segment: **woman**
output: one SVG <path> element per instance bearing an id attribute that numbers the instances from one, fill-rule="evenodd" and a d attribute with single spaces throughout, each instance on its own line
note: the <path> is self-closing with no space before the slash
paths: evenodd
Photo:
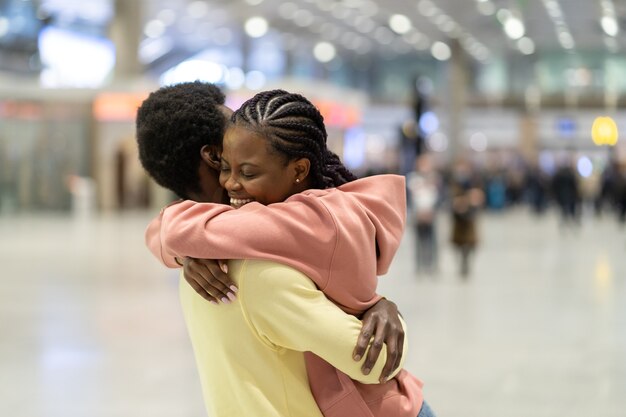
<path id="1" fill-rule="evenodd" d="M 299 217 L 303 207 L 315 205 L 317 209 L 307 211 L 314 217 L 327 218 L 328 207 L 345 197 L 342 188 L 328 191 L 328 187 L 342 186 L 358 196 L 360 205 L 354 211 L 333 216 L 325 225 L 336 232 L 357 216 L 376 219 L 374 212 L 388 210 L 404 193 L 404 183 L 396 176 L 384 176 L 355 181 L 355 177 L 342 165 L 338 157 L 326 148 L 326 133 L 322 117 L 314 106 L 302 96 L 277 90 L 259 94 L 244 104 L 232 117 L 233 124 L 227 129 L 222 157 L 220 183 L 228 190 L 232 205 L 241 209 L 234 213 L 221 208 L 191 203 L 179 204 L 164 211 L 160 219 L 151 225 L 148 242 L 152 250 L 166 262 L 166 257 L 183 256 L 221 258 L 268 258 L 250 249 L 266 237 L 256 230 L 271 231 L 272 216 L 261 216 L 261 224 L 252 224 L 244 218 L 250 212 L 263 211 L 260 204 L 271 204 L 287 200 L 282 206 L 291 208 L 291 216 L 305 228 L 311 219 Z M 297 233 L 285 237 L 282 252 L 279 247 L 272 259 L 294 266 L 307 274 L 328 297 L 347 312 L 358 314 L 381 297 L 375 295 L 376 273 L 385 273 L 399 242 L 397 230 L 391 233 L 376 233 L 386 229 L 374 220 L 369 227 L 359 231 L 359 236 L 337 233 L 328 234 L 341 237 L 318 246 L 304 245 Z M 307 365 L 312 390 L 324 415 L 381 415 L 416 416 L 421 409 L 423 415 L 428 412 L 427 406 L 422 407 L 421 383 L 403 370 L 384 385 L 364 385 L 348 380 L 329 366 L 309 357 Z M 226 213 L 230 227 L 240 221 L 251 230 L 245 242 L 233 241 L 219 232 Z M 364 248 L 356 268 L 349 260 L 337 262 L 336 255 L 347 253 L 348 248 L 359 244 Z M 338 393 L 347 393 L 353 402 L 343 408 L 337 407 Z M 294 244 L 303 252 L 308 252 L 296 259 L 286 255 Z M 328 259 L 338 266 L 329 269 Z M 335 377 L 336 384 L 329 383 L 329 377 Z M 327 390 L 331 385 L 344 389 Z M 383 197 L 376 195 L 379 190 Z"/>

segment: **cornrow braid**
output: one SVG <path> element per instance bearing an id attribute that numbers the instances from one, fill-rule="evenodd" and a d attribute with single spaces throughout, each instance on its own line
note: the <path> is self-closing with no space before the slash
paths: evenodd
<path id="1" fill-rule="evenodd" d="M 287 160 L 302 158 L 308 158 L 311 164 L 310 172 L 313 188 L 326 188 L 335 187 L 357 179 L 343 164 L 338 156 L 327 148 L 327 134 L 322 114 L 311 102 L 301 95 L 281 90 L 272 90 L 259 93 L 242 105 L 240 109 L 234 112 L 232 116 L 232 122 L 238 125 L 242 125 L 255 131 L 268 139 L 273 150 L 285 156 Z"/>

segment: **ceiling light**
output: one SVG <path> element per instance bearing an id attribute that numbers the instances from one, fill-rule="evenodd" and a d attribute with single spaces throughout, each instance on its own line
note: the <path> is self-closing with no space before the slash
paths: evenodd
<path id="1" fill-rule="evenodd" d="M 424 16 L 429 17 L 435 15 L 438 11 L 437 7 L 429 0 L 422 0 L 418 5 L 418 11 Z"/>
<path id="2" fill-rule="evenodd" d="M 243 86 L 245 82 L 245 73 L 241 68 L 237 67 L 232 67 L 228 69 L 225 79 L 225 82 L 228 89 L 233 90 L 237 90 Z"/>
<path id="3" fill-rule="evenodd" d="M 442 42 L 438 41 L 432 45 L 431 49 L 431 53 L 435 59 L 441 61 L 445 61 L 451 58 L 451 51 L 448 45 Z"/>
<path id="4" fill-rule="evenodd" d="M 329 62 L 336 56 L 336 51 L 335 46 L 328 42 L 320 42 L 315 45 L 313 52 L 315 58 L 319 61 L 324 63 Z"/>
<path id="5" fill-rule="evenodd" d="M 366 16 L 374 16 L 379 13 L 379 8 L 377 4 L 373 1 L 368 1 L 363 3 L 360 7 L 360 12 Z"/>
<path id="6" fill-rule="evenodd" d="M 424 36 L 422 33 L 415 31 L 412 32 L 407 34 L 402 37 L 408 42 L 414 44 L 421 42 L 424 38 Z"/>
<path id="7" fill-rule="evenodd" d="M 415 50 L 420 51 L 424 51 L 428 50 L 431 45 L 430 44 L 430 40 L 426 38 L 423 39 L 423 40 L 414 44 L 414 46 Z"/>
<path id="8" fill-rule="evenodd" d="M 504 26 L 504 30 L 507 36 L 512 39 L 515 40 L 519 39 L 524 36 L 525 32 L 525 27 L 522 21 L 515 17 L 510 17 L 505 21 Z"/>
<path id="9" fill-rule="evenodd" d="M 160 20 L 151 20 L 145 25 L 144 30 L 144 34 L 149 38 L 157 38 L 163 35 L 165 31 L 166 27 Z"/>
<path id="10" fill-rule="evenodd" d="M 486 150 L 488 146 L 488 139 L 486 135 L 482 132 L 477 132 L 472 134 L 469 140 L 469 144 L 472 149 L 477 152 L 482 152 Z"/>
<path id="11" fill-rule="evenodd" d="M 412 23 L 407 16 L 399 14 L 395 14 L 390 17 L 389 21 L 389 25 L 393 31 L 399 34 L 404 34 L 410 31 L 412 27 Z"/>
<path id="12" fill-rule="evenodd" d="M 603 16 L 601 20 L 601 24 L 602 28 L 606 34 L 613 37 L 617 36 L 617 35 L 619 31 L 619 26 L 617 20 L 613 17 L 607 16 Z"/>
<path id="13" fill-rule="evenodd" d="M 301 9 L 296 12 L 293 17 L 294 22 L 297 26 L 304 27 L 310 26 L 314 21 L 314 17 L 312 13 L 311 12 L 307 10 Z"/>
<path id="14" fill-rule="evenodd" d="M 261 4 L 264 0 L 245 0 L 247 4 L 248 4 L 253 6 Z"/>
<path id="15" fill-rule="evenodd" d="M 494 14 L 496 10 L 496 7 L 492 2 L 488 1 L 480 1 L 477 5 L 478 10 L 481 14 L 486 16 L 490 16 Z"/>
<path id="16" fill-rule="evenodd" d="M 261 37 L 267 33 L 268 29 L 268 24 L 267 20 L 261 17 L 253 17 L 248 19 L 245 23 L 245 31 L 250 37 L 257 38 Z"/>
<path id="17" fill-rule="evenodd" d="M 339 3 L 334 3 L 332 7 L 331 13 L 335 18 L 340 19 L 344 19 L 350 16 L 351 12 L 350 10 Z"/>
<path id="18" fill-rule="evenodd" d="M 448 33 L 454 32 L 454 31 L 458 29 L 458 26 L 454 21 L 450 20 L 441 25 L 440 28 L 443 32 Z"/>
<path id="19" fill-rule="evenodd" d="M 559 41 L 564 49 L 573 49 L 575 45 L 574 42 L 572 35 L 568 32 L 567 31 L 563 31 L 558 34 Z"/>
<path id="20" fill-rule="evenodd" d="M 317 6 L 320 10 L 328 12 L 332 10 L 334 4 L 332 0 L 316 0 L 316 4 Z"/>
<path id="21" fill-rule="evenodd" d="M 362 33 L 366 34 L 371 32 L 375 29 L 376 25 L 374 21 L 369 18 L 365 17 L 361 18 L 357 18 L 355 21 L 355 26 L 356 30 Z"/>
<path id="22" fill-rule="evenodd" d="M 504 25 L 508 19 L 512 18 L 513 16 L 510 10 L 506 9 L 501 9 L 496 13 L 497 18 L 500 22 L 500 23 Z"/>
<path id="23" fill-rule="evenodd" d="M 534 53 L 535 51 L 535 43 L 530 38 L 526 37 L 522 37 L 522 38 L 518 40 L 517 45 L 520 51 L 525 55 L 530 55 Z"/>
<path id="24" fill-rule="evenodd" d="M 286 2 L 281 4 L 278 8 L 278 12 L 280 16 L 286 19 L 291 19 L 298 10 L 298 6 L 295 4 L 290 2 Z"/>
<path id="25" fill-rule="evenodd" d="M 0 17 L 0 38 L 1 38 L 7 34 L 9 30 L 9 21 L 8 19 L 4 17 Z"/>

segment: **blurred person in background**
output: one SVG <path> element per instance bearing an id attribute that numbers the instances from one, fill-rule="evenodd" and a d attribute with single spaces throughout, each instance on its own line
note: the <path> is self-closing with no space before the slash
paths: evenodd
<path id="1" fill-rule="evenodd" d="M 455 163 L 451 174 L 450 185 L 450 199 L 452 219 L 452 233 L 451 240 L 459 255 L 459 272 L 462 277 L 467 278 L 470 273 L 470 260 L 475 250 L 478 243 L 477 219 L 479 210 L 483 206 L 485 198 L 480 182 L 475 174 L 471 165 L 467 160 L 461 159 Z"/>
<path id="2" fill-rule="evenodd" d="M 615 188 L 615 200 L 618 217 L 618 219 L 621 225 L 626 225 L 626 160 L 624 160 L 619 163 L 619 168 L 616 175 Z"/>
<path id="3" fill-rule="evenodd" d="M 433 165 L 432 157 L 428 154 L 423 154 L 415 159 L 415 169 L 407 175 L 407 185 L 409 193 L 415 238 L 416 252 L 416 268 L 418 273 L 433 274 L 437 272 L 437 256 L 436 220 L 437 210 L 440 199 L 441 178 Z"/>
<path id="4" fill-rule="evenodd" d="M 569 155 L 563 157 L 552 179 L 552 192 L 555 200 L 559 208 L 561 219 L 561 226 L 566 227 L 570 225 L 577 226 L 580 224 L 580 208 L 581 194 L 576 171 L 575 171 L 573 158 Z"/>
<path id="5" fill-rule="evenodd" d="M 619 174 L 618 163 L 613 157 L 608 163 L 602 172 L 600 182 L 600 188 L 595 203 L 596 215 L 602 215 L 607 204 L 609 205 L 611 210 L 616 208 L 617 204 L 616 195 L 617 178 Z"/>
<path id="6" fill-rule="evenodd" d="M 246 236 L 253 239 L 256 238 L 261 237 L 261 241 L 265 241 L 266 245 L 273 240 L 269 237 L 273 233 L 265 234 L 261 233 L 261 234 L 250 233 L 251 228 L 256 230 L 260 224 L 258 221 L 263 218 L 260 212 L 266 212 L 266 210 L 259 210 L 260 207 L 252 204 L 248 207 L 247 203 L 243 210 L 238 210 L 232 211 L 232 208 L 228 207 L 220 206 L 213 208 L 219 212 L 232 213 L 235 220 L 234 222 L 229 221 L 221 222 L 221 225 L 228 228 L 227 233 L 231 235 L 231 232 L 236 234 L 238 229 L 242 231 L 239 233 L 245 233 L 240 237 L 245 238 Z M 165 132 L 162 125 L 163 120 L 154 120 L 150 121 L 147 119 L 149 121 L 143 120 L 143 123 L 138 122 L 138 128 L 140 124 L 141 124 L 150 131 L 151 135 L 145 135 L 146 132 L 139 129 L 138 130 L 138 138 L 143 137 L 143 140 L 148 141 L 150 140 L 150 136 L 153 135 L 162 136 L 161 139 L 165 139 L 166 141 L 171 142 L 170 145 L 172 145 L 176 153 L 178 153 L 178 149 L 181 145 L 181 139 L 184 140 L 184 135 L 179 134 L 175 133 L 181 129 L 173 129 L 169 130 L 169 134 Z M 197 110 L 197 106 L 194 110 L 194 107 L 188 108 L 193 112 L 189 113 L 183 113 L 179 110 L 178 112 L 173 111 L 180 103 L 170 103 L 170 108 L 168 108 L 167 103 L 160 103 L 166 107 L 160 109 L 161 113 L 161 117 L 166 119 L 173 119 L 174 116 L 181 117 L 183 118 L 177 122 L 181 123 L 187 127 L 191 127 L 193 128 L 199 125 L 193 122 L 194 116 L 193 111 Z M 205 340 L 199 344 L 208 348 L 211 346 L 211 343 L 218 343 L 222 339 L 217 339 L 210 337 L 209 332 L 204 325 L 199 328 L 194 328 L 194 332 L 198 338 L 197 340 Z M 254 102 L 247 107 L 245 113 L 246 117 L 255 117 L 254 115 L 258 116 L 258 112 L 257 114 L 256 111 L 264 111 L 258 109 L 263 108 L 268 104 L 268 97 L 262 96 L 258 103 L 260 107 L 256 106 Z M 241 224 L 237 223 L 246 218 L 245 213 L 251 214 L 256 217 L 257 227 L 246 228 L 246 227 L 241 228 Z M 189 244 L 199 250 L 203 249 L 203 245 L 205 244 L 206 240 L 202 240 L 202 242 L 197 244 L 193 244 L 193 242 L 189 242 L 190 237 L 195 236 L 204 236 L 197 234 L 193 233 L 189 234 L 183 231 L 184 239 L 182 239 L 183 243 Z M 290 227 L 295 227 L 299 224 L 302 224 L 302 227 L 308 228 L 310 225 L 310 221 L 299 222 L 297 219 L 293 218 L 295 216 L 286 216 L 292 219 L 287 218 L 283 221 L 284 225 L 289 229 L 288 224 L 293 225 Z M 313 112 L 312 110 L 308 112 L 305 112 L 306 116 L 301 116 L 302 118 L 298 123 L 291 125 L 291 129 L 297 129 L 299 126 L 307 131 L 307 124 L 302 122 L 308 117 L 312 117 Z M 199 301 L 193 303 L 197 305 L 194 309 L 202 309 L 207 314 L 213 314 L 214 312 L 208 304 L 204 304 Z M 330 385 L 324 388 L 329 394 L 337 393 L 332 391 L 338 389 L 341 391 L 340 387 L 345 387 L 345 380 L 341 384 L 337 385 Z M 368 390 L 370 392 L 375 392 L 388 389 L 391 386 L 387 385 L 381 385 L 381 388 L 376 388 L 375 386 L 371 386 Z M 170 159 L 171 155 L 168 155 L 168 158 L 163 159 L 156 155 L 156 160 L 157 159 L 161 159 L 164 166 L 169 166 L 172 162 Z M 172 208 L 176 209 L 177 204 L 169 208 L 165 209 L 161 214 L 161 216 L 165 216 L 166 214 L 171 213 Z M 290 252 L 298 251 L 299 245 L 286 245 Z M 216 193 L 208 189 L 201 187 L 194 187 L 202 190 L 206 193 L 207 191 L 209 196 L 216 195 Z M 201 216 L 204 215 L 208 215 L 205 208 L 198 206 L 201 210 L 196 213 Z M 264 257 L 271 259 L 276 259 L 276 257 L 280 258 L 279 254 L 274 256 L 272 254 L 266 253 Z M 153 252 L 158 256 L 164 256 L 162 255 L 168 251 L 164 252 L 153 248 Z M 428 412 L 428 408 L 425 404 L 422 409 L 423 413 L 420 410 L 420 415 L 431 415 L 429 414 L 424 414 Z M 263 393 L 264 388 L 258 385 L 255 389 L 255 392 L 259 393 Z M 197 225 L 198 227 L 202 228 L 210 222 L 206 223 L 203 221 L 199 221 Z M 280 229 L 278 224 L 273 224 L 271 230 L 279 231 Z M 385 258 L 386 249 L 381 246 L 381 256 Z M 299 263 L 298 259 L 302 260 L 303 256 L 298 257 L 296 254 L 296 259 L 291 262 L 292 263 L 294 262 Z M 393 385 L 398 384 L 398 380 L 394 379 L 391 381 L 388 382 Z M 273 117 L 271 122 L 280 122 L 280 118 Z M 420 402 L 421 406 L 421 388 L 418 393 L 420 395 L 416 397 Z M 376 403 L 374 404 L 368 404 L 368 406 L 379 407 L 381 404 Z M 284 104 L 288 103 L 290 101 L 283 98 L 280 102 Z M 192 205 L 191 209 L 193 212 L 193 202 L 184 202 L 183 204 Z M 170 262 L 165 262 L 169 265 L 173 266 L 175 261 L 170 259 Z M 186 293 L 189 293 L 191 290 L 187 288 L 183 286 L 181 287 L 181 291 L 186 288 Z M 249 213 L 245 208 L 251 208 L 253 207 L 256 209 Z M 163 170 L 163 165 L 162 166 L 154 168 L 156 171 Z M 160 240 L 159 238 L 155 240 L 148 238 L 149 242 L 156 242 Z M 245 252 L 246 248 L 240 245 L 239 250 Z M 205 199 L 200 196 L 202 201 L 212 201 L 211 198 Z M 186 99 L 193 102 L 194 97 L 190 96 Z M 149 107 L 155 107 L 146 105 L 146 109 L 143 109 L 147 112 L 149 112 Z M 316 170 L 320 168 L 319 164 L 311 168 Z M 280 218 L 280 212 L 271 218 Z M 174 242 L 169 238 L 162 241 L 163 242 Z M 258 254 L 254 258 L 258 257 L 260 253 L 263 253 L 263 250 L 255 252 Z M 231 241 L 236 240 L 236 236 L 229 237 Z M 187 226 L 193 226 L 192 222 L 188 223 L 187 222 Z M 332 164 L 333 160 L 329 160 L 325 162 Z M 200 372 L 208 371 L 202 367 Z M 358 276 L 363 274 L 355 274 L 358 275 L 354 278 L 364 278 Z M 215 326 L 219 326 L 218 322 L 215 323 L 211 322 Z M 207 163 L 212 163 L 212 159 L 208 159 Z M 143 116 L 145 117 L 149 117 L 144 111 Z M 274 210 L 267 207 L 267 212 Z M 185 274 L 186 276 L 188 271 L 187 266 L 185 270 Z M 203 148 L 205 147 L 201 145 L 197 145 L 196 148 L 200 147 Z M 353 392 L 350 396 L 351 398 L 355 397 Z M 213 137 L 217 132 L 211 132 Z M 237 175 L 243 175 L 245 174 L 237 172 Z M 356 186 L 356 181 L 350 184 Z M 303 331 L 303 337 L 308 333 Z M 314 129 L 309 132 L 311 134 L 316 130 Z M 182 188 L 183 189 L 189 188 L 189 185 Z M 352 258 L 357 259 L 357 255 L 353 257 L 349 257 Z M 299 181 L 296 181 L 296 186 L 298 186 Z M 321 213 L 327 213 L 323 209 Z M 248 252 L 249 251 L 254 249 L 247 248 Z M 205 350 L 201 349 L 199 353 L 201 353 Z M 205 372 L 205 375 L 208 379 L 208 374 Z M 281 384 L 277 381 L 275 381 L 277 385 Z M 307 401 L 303 402 L 307 404 L 311 404 Z M 411 415 L 416 414 L 417 409 L 415 413 L 411 412 Z M 222 166 L 222 172 L 224 172 L 223 164 Z M 226 290 L 224 291 L 229 291 L 227 285 Z M 365 332 L 365 325 L 362 330 Z M 369 341 L 369 337 L 366 337 L 366 340 Z M 153 97 L 153 102 L 157 99 Z M 291 109 L 300 107 L 290 107 Z M 175 127 L 175 122 L 171 127 Z M 252 130 L 249 134 L 254 134 Z M 383 236 L 377 236 L 379 238 L 383 238 Z M 315 271 L 316 266 L 312 266 Z M 223 302 L 227 303 L 227 298 L 225 302 L 223 298 Z M 157 243 L 155 244 L 158 246 L 161 244 Z M 356 361 L 361 358 L 355 358 Z M 395 398 L 397 399 L 401 398 L 396 396 Z M 195 97 L 196 101 L 199 97 Z M 284 112 L 282 112 L 283 116 L 285 116 Z M 152 129 L 157 126 L 159 128 Z M 151 152 L 155 152 L 154 148 Z M 280 152 L 276 155 L 280 156 Z M 163 222 L 160 224 L 164 224 L 167 222 Z M 358 262 L 362 263 L 362 259 Z M 299 185 L 304 186 L 304 183 Z M 234 253 L 232 258 L 235 258 Z M 375 370 L 371 369 L 372 373 Z M 290 204 L 286 204 L 285 207 L 289 205 Z M 298 371 L 295 373 L 299 375 Z M 325 413 L 326 416 L 330 414 Z M 337 415 L 331 413 L 330 415 Z M 200 152 L 197 148 L 196 151 Z M 141 118 L 138 117 L 138 121 Z M 147 126 L 143 125 L 147 123 Z M 243 204 L 240 201 L 239 204 Z M 283 245 L 283 249 L 286 247 Z M 218 300 L 220 296 L 217 296 Z M 328 347 L 332 349 L 332 346 Z M 365 372 L 369 374 L 369 371 Z M 220 400 L 224 400 L 221 397 Z M 307 110 L 306 108 L 302 111 Z M 260 131 L 258 134 L 261 135 Z M 345 192 L 348 193 L 347 189 Z M 340 194 L 334 194 L 337 195 L 342 195 Z M 180 229 L 178 232 L 181 233 Z M 208 133 L 207 131 L 203 133 Z M 185 275 L 185 280 L 187 278 Z M 264 387 L 269 389 L 269 387 Z M 244 132 L 246 131 L 244 128 Z M 151 155 L 154 157 L 155 155 Z M 197 178 L 195 181 L 197 182 Z M 240 200 L 234 199 L 238 201 Z M 301 252 L 303 253 L 307 251 Z M 413 409 L 411 406 L 411 410 Z M 202 134 L 199 135 L 202 136 Z M 247 296 L 250 297 L 250 295 Z M 402 386 L 402 384 L 399 385 Z M 297 387 L 292 388 L 298 388 Z"/>
<path id="7" fill-rule="evenodd" d="M 544 213 L 548 203 L 549 189 L 550 180 L 537 164 L 535 164 L 528 169 L 526 180 L 526 191 L 529 204 L 533 213 L 537 215 L 540 215 Z"/>
<path id="8" fill-rule="evenodd" d="M 595 203 L 600 192 L 601 186 L 601 175 L 599 171 L 595 169 L 588 175 L 584 176 L 580 176 L 579 180 L 580 198 L 580 217 L 585 213 L 593 213 L 595 210 Z"/>
<path id="9" fill-rule="evenodd" d="M 502 168 L 490 170 L 485 174 L 485 184 L 486 204 L 487 208 L 497 211 L 504 209 L 507 203 L 507 185 L 504 171 Z"/>

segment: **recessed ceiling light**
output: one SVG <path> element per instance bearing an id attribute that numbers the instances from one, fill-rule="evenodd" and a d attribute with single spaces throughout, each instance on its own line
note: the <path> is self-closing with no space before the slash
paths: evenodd
<path id="1" fill-rule="evenodd" d="M 504 26 L 504 30 L 507 36 L 512 39 L 515 40 L 519 39 L 524 36 L 525 32 L 525 27 L 522 21 L 515 17 L 510 17 L 505 21 Z"/>
<path id="2" fill-rule="evenodd" d="M 619 33 L 619 26 L 617 21 L 614 17 L 608 16 L 603 16 L 601 20 L 601 24 L 602 28 L 607 35 L 614 37 Z"/>
<path id="3" fill-rule="evenodd" d="M 144 34 L 149 38 L 158 38 L 164 34 L 166 28 L 162 21 L 154 19 L 145 24 L 144 30 Z"/>
<path id="4" fill-rule="evenodd" d="M 451 58 L 451 51 L 448 45 L 442 42 L 438 41 L 431 46 L 431 53 L 435 59 L 441 61 L 445 61 Z"/>
<path id="5" fill-rule="evenodd" d="M 336 54 L 336 48 L 331 43 L 327 42 L 320 42 L 315 45 L 313 52 L 315 58 L 319 61 L 325 63 L 330 61 L 335 58 Z"/>
<path id="6" fill-rule="evenodd" d="M 267 33 L 268 27 L 268 23 L 266 19 L 262 17 L 252 17 L 248 19 L 245 23 L 244 27 L 246 32 L 250 37 L 257 38 L 261 37 Z"/>
<path id="7" fill-rule="evenodd" d="M 297 26 L 304 27 L 310 26 L 314 21 L 314 17 L 312 13 L 311 12 L 307 10 L 301 9 L 296 12 L 293 17 L 294 22 Z"/>
<path id="8" fill-rule="evenodd" d="M 399 34 L 404 34 L 410 31 L 412 27 L 412 23 L 407 16 L 400 14 L 393 14 L 389 19 L 389 25 L 393 31 Z"/>
<path id="9" fill-rule="evenodd" d="M 522 38 L 518 40 L 517 45 L 519 49 L 523 54 L 528 55 L 533 54 L 535 51 L 535 43 L 530 38 L 526 37 L 522 37 Z"/>
<path id="10" fill-rule="evenodd" d="M 298 10 L 298 6 L 295 4 L 291 2 L 286 2 L 281 4 L 278 8 L 278 14 L 282 17 L 286 19 L 291 19 Z"/>

